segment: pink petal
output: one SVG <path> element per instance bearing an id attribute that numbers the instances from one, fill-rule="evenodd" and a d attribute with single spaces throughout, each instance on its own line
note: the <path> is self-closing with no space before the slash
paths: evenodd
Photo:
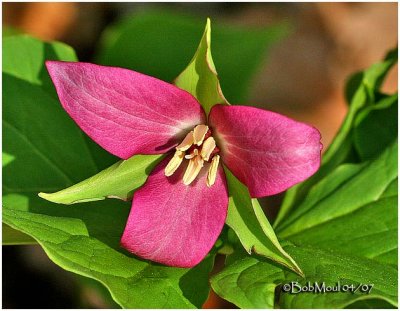
<path id="1" fill-rule="evenodd" d="M 226 182 L 223 170 L 220 165 L 215 185 L 206 187 L 207 166 L 205 165 L 196 180 L 188 186 L 184 185 L 182 179 L 186 165 L 182 165 L 171 177 L 164 176 L 164 168 L 172 157 L 167 157 L 152 172 L 144 186 L 135 192 L 132 207 L 126 227 L 121 240 L 121 245 L 131 252 L 143 258 L 176 267 L 192 267 L 199 263 L 208 253 L 217 239 L 223 227 L 227 213 L 228 197 Z"/>
<path id="2" fill-rule="evenodd" d="M 213 135 L 217 137 L 217 143 L 221 151 L 222 160 L 238 179 L 248 187 L 252 197 L 261 197 L 279 193 L 304 180 L 316 172 L 320 165 L 322 144 L 320 142 L 321 136 L 318 130 L 303 123 L 298 122 L 276 113 L 247 106 L 234 106 L 216 105 L 211 110 L 209 123 L 213 131 Z"/>
<path id="3" fill-rule="evenodd" d="M 102 66 L 79 62 L 46 61 L 46 65 L 54 84 L 63 107 L 81 128 L 95 141 L 105 149 L 116 156 L 126 159 L 135 154 L 159 154 L 167 151 L 179 143 L 188 131 L 198 124 L 204 123 L 205 118 L 204 111 L 194 97 L 185 91 L 163 81 L 126 69 Z"/>

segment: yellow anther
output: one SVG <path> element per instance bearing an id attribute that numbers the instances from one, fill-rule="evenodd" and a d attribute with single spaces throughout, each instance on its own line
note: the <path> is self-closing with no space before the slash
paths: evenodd
<path id="1" fill-rule="evenodd" d="M 186 159 L 189 161 L 183 177 L 183 182 L 185 185 L 189 185 L 196 179 L 204 165 L 204 162 L 209 160 L 213 153 L 216 147 L 216 143 L 213 137 L 205 138 L 209 129 L 207 125 L 199 124 L 193 130 L 187 134 L 183 140 L 177 147 L 174 155 L 165 168 L 165 176 L 172 176 L 180 166 L 183 160 Z M 219 159 L 219 155 L 214 155 L 209 166 L 206 183 L 209 188 L 215 183 Z"/>
<path id="2" fill-rule="evenodd" d="M 207 180 L 207 186 L 210 187 L 214 184 L 216 179 L 217 171 L 218 166 L 220 157 L 219 155 L 215 155 L 212 159 L 211 164 L 208 171 Z"/>
<path id="3" fill-rule="evenodd" d="M 178 150 L 177 150 L 172 158 L 169 162 L 165 169 L 165 174 L 166 176 L 170 176 L 178 169 L 184 158 L 185 152 Z"/>
<path id="4" fill-rule="evenodd" d="M 204 161 L 199 154 L 193 158 L 189 160 L 189 163 L 187 168 L 183 177 L 183 182 L 186 186 L 193 182 L 193 180 L 197 177 L 200 172 L 201 168 L 203 167 Z"/>
<path id="5" fill-rule="evenodd" d="M 175 148 L 180 151 L 185 151 L 189 149 L 192 145 L 193 144 L 194 132 L 192 131 L 190 132 L 189 132 L 181 143 Z"/>
<path id="6" fill-rule="evenodd" d="M 216 147 L 216 143 L 213 137 L 208 137 L 204 142 L 202 146 L 201 153 L 202 158 L 206 161 L 208 161 L 211 154 L 215 148 Z"/>
<path id="7" fill-rule="evenodd" d="M 198 125 L 194 128 L 193 139 L 193 143 L 198 145 L 199 146 L 201 145 L 208 130 L 208 126 L 206 125 Z"/>

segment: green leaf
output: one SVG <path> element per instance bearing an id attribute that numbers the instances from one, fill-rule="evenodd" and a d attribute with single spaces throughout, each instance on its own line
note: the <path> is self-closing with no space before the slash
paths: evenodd
<path id="1" fill-rule="evenodd" d="M 383 300 L 397 307 L 397 270 L 390 266 L 384 265 L 373 260 L 356 257 L 311 247 L 300 247 L 288 246 L 284 249 L 290 253 L 303 269 L 305 278 L 281 269 L 259 257 L 239 257 L 219 273 L 212 277 L 211 284 L 217 294 L 240 307 L 247 308 L 270 308 L 274 306 L 273 301 L 277 300 L 277 308 L 343 308 L 359 300 Z M 316 282 L 320 283 L 325 282 L 326 286 L 335 285 L 338 281 L 342 284 L 352 284 L 356 287 L 360 284 L 370 284 L 374 285 L 369 295 L 359 292 L 347 292 L 319 294 L 311 293 L 292 294 L 283 292 L 281 286 L 276 289 L 278 285 L 287 284 L 293 282 L 297 282 L 302 285 Z M 275 299 L 274 293 L 277 289 L 278 295 Z"/>
<path id="2" fill-rule="evenodd" d="M 361 261 L 367 258 L 372 260 L 364 263 L 366 269 L 373 271 L 386 272 L 384 276 L 391 289 L 397 284 L 397 270 L 391 270 L 398 263 L 397 252 L 398 245 L 397 230 L 397 141 L 382 153 L 376 160 L 355 164 L 346 164 L 340 166 L 311 188 L 309 193 L 297 209 L 277 227 L 278 236 L 288 239 L 300 249 L 313 247 L 313 261 L 321 264 L 317 267 L 311 267 L 304 254 L 304 260 L 298 258 L 295 251 L 289 251 L 303 270 L 308 281 L 310 277 L 306 269 L 321 273 L 324 265 L 315 254 L 319 252 L 333 252 L 338 258 L 331 260 L 343 261 L 343 265 L 339 267 L 334 266 L 330 267 L 336 274 L 350 275 L 354 277 L 359 274 L 360 278 L 351 280 L 366 284 L 370 283 L 377 284 L 375 280 L 365 272 L 360 271 Z M 331 294 L 332 301 L 327 299 L 317 303 L 308 293 L 292 299 L 288 294 L 286 300 L 282 303 L 282 307 L 296 308 L 317 307 L 323 308 L 330 307 L 343 307 L 344 305 L 330 305 L 335 301 L 340 301 L 345 294 Z M 372 292 L 394 305 L 398 302 L 395 293 L 388 295 L 382 285 L 381 291 Z M 334 275 L 330 276 L 322 274 L 320 280 L 334 280 Z M 361 299 L 372 299 L 374 295 L 369 295 Z M 384 280 L 378 280 L 383 284 Z"/>
<path id="3" fill-rule="evenodd" d="M 374 285 L 369 295 L 359 291 L 354 293 L 349 292 L 320 294 L 306 293 L 295 295 L 287 293 L 281 293 L 279 301 L 279 305 L 283 308 L 342 308 L 358 300 L 375 299 L 382 299 L 397 307 L 397 270 L 393 267 L 381 264 L 373 260 L 366 259 L 339 254 L 336 252 L 325 251 L 309 247 L 288 247 L 287 250 L 290 251 L 303 268 L 306 276 L 307 277 L 303 280 L 294 275 L 288 275 L 285 281 L 299 281 L 300 284 L 306 284 L 307 281 L 314 282 L 326 282 L 326 285 L 334 285 L 338 282 L 351 285 L 370 284 Z"/>
<path id="4" fill-rule="evenodd" d="M 55 42 L 48 44 L 27 35 L 19 35 L 10 37 L 3 38 L 3 58 L 8 62 L 4 62 L 2 70 L 3 72 L 32 83 L 36 85 L 42 85 L 45 90 L 55 96 L 56 96 L 54 89 L 49 78 L 46 70 L 43 65 L 43 61 L 48 60 L 64 59 L 67 61 L 76 61 L 77 59 L 74 51 L 71 47 L 59 42 Z M 21 57 L 23 53 L 26 57 Z"/>
<path id="5" fill-rule="evenodd" d="M 213 258 L 212 254 L 194 269 L 181 269 L 162 266 L 136 259 L 118 250 L 117 246 L 111 247 L 99 239 L 96 233 L 91 232 L 87 222 L 96 222 L 95 226 L 101 225 L 103 221 L 114 222 L 113 218 L 122 213 L 109 214 L 107 218 L 103 216 L 102 222 L 85 219 L 51 216 L 18 210 L 5 207 L 3 211 L 3 220 L 11 226 L 34 237 L 43 248 L 51 260 L 67 270 L 98 280 L 109 289 L 114 300 L 126 308 L 187 308 L 200 307 L 208 295 L 207 276 L 213 265 Z M 93 208 L 92 217 L 96 215 Z M 115 235 L 112 240 L 119 239 Z M 95 209 L 100 209 L 100 206 L 95 206 Z M 109 233 L 115 233 L 115 229 Z M 82 210 L 86 210 L 86 205 Z M 98 230 L 102 228 L 92 228 Z"/>
<path id="6" fill-rule="evenodd" d="M 281 246 L 270 224 L 257 200 L 251 198 L 247 189 L 228 169 L 225 169 L 226 176 L 230 195 L 229 200 L 228 215 L 225 223 L 234 230 L 246 251 L 250 254 L 255 253 L 272 260 L 302 275 L 302 271 L 293 259 L 284 250 Z"/>
<path id="7" fill-rule="evenodd" d="M 342 163 L 359 163 L 360 160 L 355 149 L 354 136 L 354 129 L 356 125 L 356 121 L 360 113 L 363 114 L 365 110 L 375 109 L 371 107 L 378 103 L 380 98 L 379 89 L 384 79 L 389 71 L 397 61 L 397 53 L 390 52 L 383 62 L 378 63 L 372 66 L 368 69 L 352 76 L 347 85 L 346 93 L 347 99 L 350 104 L 349 110 L 341 127 L 335 138 L 323 155 L 321 168 L 313 176 L 304 182 L 293 187 L 286 192 L 283 202 L 277 217 L 274 223 L 274 227 L 278 227 L 283 220 L 298 206 L 307 194 L 311 187 L 323 178 Z"/>
<path id="8" fill-rule="evenodd" d="M 139 259 L 122 249 L 119 244 L 130 209 L 130 203 L 116 200 L 76 204 L 68 206 L 51 203 L 37 196 L 38 191 L 53 191 L 64 188 L 95 174 L 114 159 L 85 136 L 62 109 L 44 66 L 44 59 L 68 60 L 72 61 L 76 59 L 71 48 L 59 43 L 46 43 L 26 36 L 7 37 L 3 41 L 3 151 L 14 158 L 3 167 L 3 220 L 8 226 L 32 237 L 43 247 L 50 259 L 63 268 L 72 272 L 98 280 L 110 290 L 112 297 L 124 308 L 184 308 L 201 307 L 209 293 L 208 276 L 213 264 L 213 254 L 209 255 L 202 263 L 192 269 L 185 269 L 166 267 Z M 112 167 L 119 173 L 118 167 L 133 165 L 139 158 Z M 146 163 L 147 168 L 155 159 L 151 157 L 152 161 Z M 137 185 L 139 179 L 131 182 Z M 145 164 L 141 160 L 143 172 Z M 136 172 L 130 172 L 134 177 Z"/>
<path id="9" fill-rule="evenodd" d="M 388 148 L 374 161 L 364 164 L 359 165 L 363 167 L 349 178 L 341 183 L 337 181 L 337 173 L 326 177 L 330 179 L 325 182 L 321 181 L 323 185 L 330 182 L 331 178 L 335 178 L 334 185 L 336 186 L 334 191 L 324 192 L 324 196 L 320 197 L 316 203 L 315 200 L 304 201 L 277 229 L 280 237 L 287 238 L 301 232 L 325 223 L 335 218 L 340 217 L 354 212 L 358 209 L 371 202 L 378 200 L 386 189 L 397 176 L 397 141 Z M 351 175 L 347 170 L 346 175 Z M 316 184 L 315 187 L 322 187 Z"/>
<path id="10" fill-rule="evenodd" d="M 206 113 L 208 114 L 213 106 L 217 104 L 228 104 L 222 92 L 215 67 L 211 55 L 211 24 L 210 19 L 207 19 L 206 27 L 198 48 L 192 60 L 186 68 L 176 79 L 174 83 L 179 87 L 191 93 L 202 105 Z"/>
<path id="11" fill-rule="evenodd" d="M 149 174 L 162 157 L 162 155 L 145 156 L 139 155 L 126 160 L 121 160 L 110 167 L 91 177 L 81 182 L 63 190 L 51 194 L 39 193 L 39 196 L 47 200 L 55 203 L 68 204 L 101 200 L 108 198 L 116 198 L 124 200 L 131 199 L 135 190 L 144 184 Z"/>
<path id="12" fill-rule="evenodd" d="M 397 144 L 394 144 L 373 163 L 351 164 L 341 165 L 328 176 L 312 187 L 308 195 L 298 209 L 277 228 L 279 235 L 287 238 L 297 245 L 315 245 L 320 248 L 338 251 L 374 259 L 381 262 L 395 265 L 397 261 L 397 198 L 398 194 L 397 181 Z M 320 223 L 309 226 L 308 219 L 320 219 Z M 294 233 L 286 233 L 292 230 L 298 231 Z M 374 181 L 371 186 L 371 175 Z M 391 163 L 395 167 L 390 167 Z"/>
<path id="13" fill-rule="evenodd" d="M 280 268 L 261 261 L 253 256 L 242 256 L 240 259 L 234 262 L 219 273 L 212 277 L 211 284 L 214 291 L 223 298 L 235 304 L 240 308 L 248 309 L 263 308 L 271 309 L 274 307 L 275 295 L 275 290 L 277 286 L 285 277 L 284 271 Z"/>
<path id="14" fill-rule="evenodd" d="M 396 265 L 397 261 L 397 194 L 396 196 L 386 197 L 362 206 L 356 210 L 350 213 L 339 217 L 335 217 L 321 224 L 290 237 L 290 240 L 297 245 L 314 245 L 323 249 L 336 250 L 345 253 L 354 254 L 386 263 Z M 380 257 L 385 254 L 391 255 L 384 257 L 381 261 Z M 355 222 L 358 226 L 353 226 Z"/>
<path id="15" fill-rule="evenodd" d="M 352 106 L 360 106 L 367 104 L 372 104 L 376 102 L 375 97 L 376 93 L 380 88 L 388 73 L 398 60 L 398 54 L 397 47 L 387 53 L 384 61 L 374 64 L 368 69 L 356 73 L 351 76 L 348 81 L 345 89 L 346 101 Z"/>
<path id="16" fill-rule="evenodd" d="M 3 38 L 3 129 L 4 133 L 3 150 L 15 159 L 3 168 L 3 185 L 6 192 L 20 192 L 27 182 L 35 186 L 30 191 L 53 191 L 63 188 L 97 173 L 100 168 L 97 159 L 103 157 L 107 152 L 89 140 L 63 110 L 59 102 L 53 85 L 44 66 L 44 60 L 59 59 L 70 61 L 75 61 L 76 57 L 72 49 L 61 43 L 46 44 L 28 36 L 15 36 Z M 47 182 L 49 174 L 53 177 L 51 183 Z"/>
<path id="17" fill-rule="evenodd" d="M 381 264 L 373 260 L 366 259 L 318 249 L 311 247 L 288 247 L 287 249 L 299 263 L 304 270 L 306 277 L 305 279 L 301 279 L 293 274 L 287 276 L 285 282 L 290 281 L 297 281 L 301 284 L 305 285 L 307 281 L 314 282 L 326 282 L 326 285 L 335 285 L 338 281 L 342 284 L 353 284 L 357 286 L 360 284 L 373 284 L 373 287 L 369 295 L 359 291 L 354 293 L 349 292 L 318 294 L 310 293 L 306 293 L 295 295 L 287 293 L 281 293 L 279 301 L 279 305 L 283 308 L 343 308 L 350 304 L 360 300 L 377 299 L 381 299 L 397 307 L 397 270 L 390 266 Z"/>
<path id="18" fill-rule="evenodd" d="M 118 66 L 138 71 L 164 80 L 172 82 L 187 65 L 193 57 L 193 53 L 198 46 L 203 31 L 206 18 L 187 16 L 169 11 L 160 10 L 156 11 L 147 11 L 129 16 L 106 30 L 102 37 L 100 50 L 95 61 L 105 65 Z M 222 88 L 227 99 L 237 103 L 244 103 L 247 99 L 250 89 L 252 79 L 264 60 L 270 45 L 288 33 L 288 24 L 281 24 L 260 28 L 246 28 L 233 25 L 213 24 L 212 38 L 213 42 L 213 57 L 217 66 Z M 204 58 L 199 64 L 205 64 Z M 213 87 L 213 92 L 218 90 Z"/>

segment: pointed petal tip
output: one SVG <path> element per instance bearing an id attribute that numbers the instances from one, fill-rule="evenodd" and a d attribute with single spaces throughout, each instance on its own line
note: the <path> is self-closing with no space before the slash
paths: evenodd
<path id="1" fill-rule="evenodd" d="M 45 65 L 49 72 L 50 72 L 51 69 L 52 71 L 58 67 L 67 65 L 71 63 L 77 63 L 77 62 L 59 61 L 50 60 L 46 60 L 45 63 Z"/>
<path id="2" fill-rule="evenodd" d="M 48 68 L 48 66 L 52 66 L 53 64 L 58 62 L 59 61 L 49 60 L 45 60 L 45 64 Z"/>
<path id="3" fill-rule="evenodd" d="M 51 77 L 52 78 L 53 78 L 52 75 L 53 71 L 55 66 L 57 66 L 58 61 L 46 60 L 45 63 L 45 65 Z"/>

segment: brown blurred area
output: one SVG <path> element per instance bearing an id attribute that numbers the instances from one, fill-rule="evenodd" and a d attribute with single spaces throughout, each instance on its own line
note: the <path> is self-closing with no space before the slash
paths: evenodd
<path id="1" fill-rule="evenodd" d="M 381 60 L 387 51 L 397 45 L 398 35 L 397 3 L 230 3 L 175 3 L 167 4 L 133 3 L 36 3 L 3 3 L 3 24 L 18 28 L 24 32 L 45 40 L 59 40 L 73 46 L 77 52 L 80 60 L 90 60 L 102 31 L 108 25 L 124 15 L 152 7 L 165 7 L 180 12 L 212 16 L 215 21 L 247 26 L 264 26 L 287 20 L 293 25 L 293 32 L 287 37 L 273 46 L 267 59 L 255 77 L 250 101 L 253 105 L 285 114 L 293 118 L 312 124 L 321 131 L 325 147 L 331 142 L 348 109 L 343 96 L 345 82 L 349 75 Z M 212 293 L 204 308 L 232 308 L 233 306 L 223 301 Z M 385 83 L 384 90 L 391 92 L 397 90 L 397 65 Z M 217 270 L 222 267 L 223 260 L 222 256 L 216 263 Z M 278 196 L 269 199 L 270 204 L 280 200 Z M 98 303 L 93 307 L 110 307 L 106 304 Z M 268 213 L 273 217 L 274 211 Z"/>
<path id="2" fill-rule="evenodd" d="M 331 142 L 347 111 L 347 106 L 344 99 L 344 87 L 346 79 L 353 73 L 368 67 L 383 58 L 388 50 L 394 48 L 397 43 L 397 3 L 321 3 L 299 4 L 297 10 L 293 10 L 290 18 L 295 24 L 294 33 L 274 47 L 266 65 L 258 76 L 253 93 L 254 100 L 260 107 L 265 103 L 270 103 L 269 108 L 314 125 L 321 131 L 325 147 Z M 397 66 L 385 84 L 384 89 L 391 92 L 397 90 Z"/>

